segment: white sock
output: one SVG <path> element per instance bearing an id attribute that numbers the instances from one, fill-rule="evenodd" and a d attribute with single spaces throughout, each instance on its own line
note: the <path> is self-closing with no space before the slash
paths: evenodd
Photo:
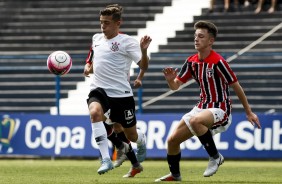
<path id="1" fill-rule="evenodd" d="M 100 151 L 102 158 L 102 159 L 109 158 L 110 158 L 108 144 L 107 133 L 104 125 L 102 121 L 101 122 L 93 123 L 91 123 L 92 128 L 92 132 L 93 134 Z"/>
<path id="2" fill-rule="evenodd" d="M 139 144 L 145 144 L 146 143 L 145 136 L 138 128 L 137 131 L 138 137 L 136 143 Z"/>

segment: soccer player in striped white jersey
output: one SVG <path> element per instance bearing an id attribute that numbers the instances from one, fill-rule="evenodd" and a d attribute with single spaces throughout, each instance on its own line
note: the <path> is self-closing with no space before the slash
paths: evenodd
<path id="1" fill-rule="evenodd" d="M 168 67 L 163 70 L 164 75 L 170 89 L 176 90 L 190 79 L 194 79 L 198 83 L 200 91 L 200 97 L 199 101 L 192 110 L 183 116 L 180 122 L 172 134 L 168 139 L 167 157 L 170 173 L 167 175 L 155 180 L 156 182 L 163 181 L 181 181 L 180 168 L 180 164 L 181 155 L 180 144 L 193 136 L 197 136 L 209 155 L 209 163 L 203 175 L 205 177 L 209 177 L 216 173 L 219 166 L 224 162 L 224 157 L 218 152 L 212 136 L 227 130 L 231 123 L 231 103 L 229 91 L 229 87 L 232 87 L 242 104 L 245 110 L 247 119 L 254 125 L 260 128 L 260 123 L 257 115 L 252 112 L 245 94 L 237 78 L 224 58 L 213 50 L 212 46 L 217 35 L 217 28 L 213 23 L 206 21 L 200 21 L 195 23 L 194 27 L 195 31 L 194 36 L 194 43 L 197 53 L 187 58 L 179 72 L 175 68 Z"/>
<path id="2" fill-rule="evenodd" d="M 125 34 L 120 34 L 120 26 L 122 22 L 122 7 L 116 4 L 108 6 L 104 9 L 100 11 L 100 23 L 102 33 L 95 34 L 92 39 L 92 46 L 88 56 L 87 62 L 84 68 L 84 75 L 87 76 L 93 71 L 93 80 L 90 85 L 90 92 L 87 100 L 90 116 L 92 131 L 102 156 L 101 167 L 97 170 L 98 174 L 102 174 L 114 168 L 110 158 L 108 146 L 107 133 L 103 121 L 105 121 L 105 116 L 110 121 L 120 123 L 122 126 L 127 139 L 133 142 L 137 143 L 137 158 L 140 163 L 145 159 L 146 153 L 146 138 L 144 134 L 136 128 L 135 103 L 132 90 L 128 78 L 132 62 L 134 61 L 142 70 L 146 71 L 149 63 L 149 58 L 147 55 L 147 50 L 152 39 L 148 36 L 142 37 L 140 43 L 132 37 Z"/>

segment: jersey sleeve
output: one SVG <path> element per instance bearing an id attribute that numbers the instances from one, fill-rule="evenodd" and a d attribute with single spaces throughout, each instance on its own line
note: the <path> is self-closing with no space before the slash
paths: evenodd
<path id="1" fill-rule="evenodd" d="M 176 78 L 182 82 L 185 83 L 190 79 L 192 78 L 191 67 L 188 61 L 188 59 L 187 59 L 181 68 L 181 69 Z"/>
<path id="2" fill-rule="evenodd" d="M 92 38 L 92 42 L 89 50 L 88 55 L 86 59 L 86 63 L 92 64 L 93 62 L 94 55 L 94 51 L 93 47 L 97 39 L 98 38 L 99 38 L 101 34 L 97 33 L 95 34 L 94 34 Z"/>
<path id="3" fill-rule="evenodd" d="M 141 51 L 139 42 L 135 39 L 131 37 L 128 37 L 126 41 L 127 45 L 126 46 L 126 51 L 131 59 L 137 64 L 138 64 L 141 59 L 142 55 L 141 56 Z"/>
<path id="4" fill-rule="evenodd" d="M 230 67 L 228 63 L 224 60 L 220 60 L 218 64 L 218 70 L 220 74 L 229 85 L 234 83 L 238 81 L 238 80 L 235 74 Z"/>
<path id="5" fill-rule="evenodd" d="M 91 45 L 89 50 L 88 55 L 86 59 L 86 64 L 89 63 L 87 64 L 92 64 L 92 60 L 94 55 L 94 53 L 92 45 Z"/>

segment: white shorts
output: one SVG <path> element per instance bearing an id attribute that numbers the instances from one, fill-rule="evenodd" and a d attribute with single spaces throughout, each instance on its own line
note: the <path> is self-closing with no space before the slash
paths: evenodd
<path id="1" fill-rule="evenodd" d="M 197 107 L 194 107 L 191 111 L 185 114 L 182 118 L 185 122 L 189 129 L 193 135 L 196 135 L 190 124 L 190 118 L 203 111 L 204 110 L 208 110 L 213 113 L 214 121 L 213 125 L 210 129 L 212 135 L 223 132 L 227 130 L 231 124 L 232 120 L 232 118 L 231 113 L 228 117 L 226 113 L 226 112 L 219 108 L 215 108 L 201 109 Z"/>

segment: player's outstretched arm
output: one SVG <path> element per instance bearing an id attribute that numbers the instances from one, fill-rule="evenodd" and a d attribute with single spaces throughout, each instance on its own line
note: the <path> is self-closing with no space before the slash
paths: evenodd
<path id="1" fill-rule="evenodd" d="M 171 67 L 166 67 L 168 68 L 164 68 L 163 71 L 164 76 L 167 82 L 170 89 L 173 90 L 177 90 L 183 83 L 179 80 L 176 78 L 177 74 L 177 68 L 175 69 Z"/>
<path id="2" fill-rule="evenodd" d="M 142 86 L 142 80 L 145 73 L 145 70 L 141 69 L 140 69 L 139 73 L 135 81 L 134 80 L 134 84 L 133 84 L 135 88 L 138 88 Z"/>
<path id="3" fill-rule="evenodd" d="M 140 46 L 142 55 L 141 60 L 138 65 L 139 65 L 139 67 L 143 70 L 147 70 L 149 62 L 149 58 L 147 54 L 147 50 L 152 40 L 149 35 L 148 37 L 147 35 L 143 37 L 142 37 L 140 41 Z"/>
<path id="4" fill-rule="evenodd" d="M 236 82 L 231 85 L 231 86 L 241 102 L 245 110 L 248 121 L 250 121 L 252 125 L 257 125 L 258 128 L 262 128 L 261 127 L 259 120 L 259 119 L 256 114 L 252 112 L 251 107 L 250 107 L 246 96 L 243 89 L 239 83 L 240 82 Z"/>

